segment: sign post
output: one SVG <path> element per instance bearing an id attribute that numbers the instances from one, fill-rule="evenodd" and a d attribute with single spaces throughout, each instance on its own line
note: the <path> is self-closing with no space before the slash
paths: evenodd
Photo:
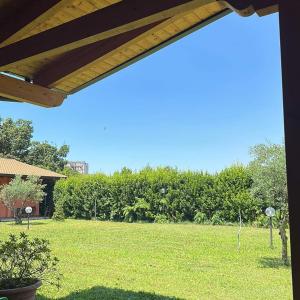
<path id="1" fill-rule="evenodd" d="M 270 248 L 273 249 L 273 224 L 272 219 L 275 215 L 275 209 L 272 207 L 268 207 L 265 211 L 266 214 L 269 218 L 270 235 Z"/>

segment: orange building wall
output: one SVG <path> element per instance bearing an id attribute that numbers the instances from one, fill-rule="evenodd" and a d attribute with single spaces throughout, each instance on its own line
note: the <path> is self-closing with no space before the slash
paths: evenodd
<path id="1" fill-rule="evenodd" d="M 12 218 L 13 216 L 13 212 L 11 211 L 0 201 L 0 218 Z M 32 202 L 28 202 L 27 204 L 26 202 L 26 206 L 30 206 L 34 209 L 33 210 L 32 216 L 39 216 L 39 203 Z M 10 182 L 12 178 L 8 177 L 0 177 L 0 185 L 4 185 L 9 183 Z M 17 202 L 16 204 L 16 208 L 20 208 L 22 204 Z"/>

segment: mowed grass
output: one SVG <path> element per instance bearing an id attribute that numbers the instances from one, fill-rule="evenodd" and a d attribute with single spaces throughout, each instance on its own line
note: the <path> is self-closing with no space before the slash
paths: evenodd
<path id="1" fill-rule="evenodd" d="M 267 229 L 259 229 L 247 227 L 242 229 L 241 238 L 241 249 L 237 251 L 237 228 L 229 226 L 205 226 L 190 224 L 136 224 L 69 220 L 62 222 L 46 221 L 33 221 L 29 234 L 33 237 L 40 237 L 49 239 L 54 253 L 61 260 L 61 269 L 64 276 L 61 290 L 44 286 L 39 291 L 38 300 L 61 299 L 65 300 L 122 299 L 149 299 L 158 300 L 181 299 L 244 299 L 292 299 L 291 290 L 291 269 L 283 266 L 280 261 L 280 240 L 278 235 L 274 234 L 275 249 L 268 249 L 269 233 Z M 17 226 L 6 223 L 0 223 L 0 240 L 6 239 L 9 233 L 17 233 L 23 230 L 26 231 L 26 226 Z"/>

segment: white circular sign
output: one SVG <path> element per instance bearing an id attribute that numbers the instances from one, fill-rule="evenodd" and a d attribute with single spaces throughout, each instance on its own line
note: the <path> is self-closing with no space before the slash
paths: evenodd
<path id="1" fill-rule="evenodd" d="M 275 209 L 273 207 L 269 207 L 265 210 L 265 214 L 269 217 L 274 217 L 275 215 Z"/>
<path id="2" fill-rule="evenodd" d="M 28 214 L 31 214 L 32 212 L 32 207 L 29 207 L 29 206 L 25 208 L 25 212 Z"/>

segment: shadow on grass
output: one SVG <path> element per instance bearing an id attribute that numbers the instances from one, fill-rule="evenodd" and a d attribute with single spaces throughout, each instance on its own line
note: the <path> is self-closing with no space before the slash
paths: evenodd
<path id="1" fill-rule="evenodd" d="M 179 298 L 173 297 L 163 296 L 151 293 L 127 291 L 125 290 L 115 288 L 111 288 L 100 286 L 89 289 L 74 292 L 69 295 L 65 297 L 59 298 L 59 300 L 103 300 L 129 300 L 127 299 L 134 300 L 184 300 Z M 36 300 L 50 300 L 52 299 L 42 296 L 38 296 Z"/>
<path id="2" fill-rule="evenodd" d="M 27 221 L 23 221 L 23 223 L 21 224 L 17 224 L 13 222 L 0 222 L 0 224 L 6 224 L 10 226 L 19 227 L 26 227 L 28 226 Z M 38 221 L 31 221 L 30 223 L 30 227 L 33 226 L 39 225 L 39 226 L 43 225 L 47 225 L 48 224 Z"/>
<path id="3" fill-rule="evenodd" d="M 291 266 L 287 266 L 283 263 L 282 259 L 278 258 L 270 257 L 263 257 L 259 259 L 259 263 L 262 268 L 272 268 L 276 269 L 283 268 L 288 268 Z"/>

